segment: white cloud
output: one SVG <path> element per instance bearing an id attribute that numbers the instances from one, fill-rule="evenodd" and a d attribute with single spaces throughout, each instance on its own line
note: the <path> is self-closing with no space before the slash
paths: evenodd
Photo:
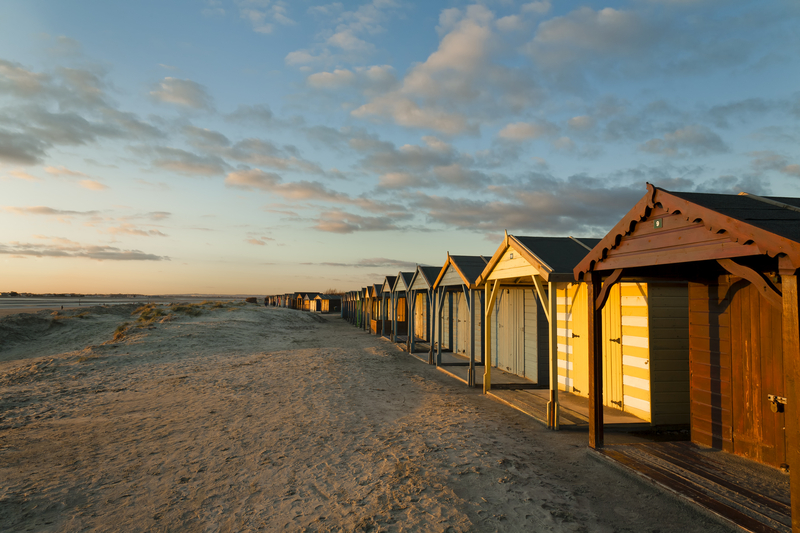
<path id="1" fill-rule="evenodd" d="M 555 17 L 541 23 L 534 38 L 528 45 L 528 51 L 537 62 L 546 67 L 558 67 L 576 62 L 580 62 L 599 55 L 637 55 L 658 39 L 660 32 L 642 19 L 635 12 L 606 8 L 596 11 L 589 7 L 582 7 L 564 16 Z"/>
<path id="2" fill-rule="evenodd" d="M 356 81 L 356 76 L 352 71 L 345 69 L 338 69 L 331 72 L 321 72 L 310 75 L 307 79 L 308 84 L 316 88 L 337 88 L 354 85 Z"/>
<path id="3" fill-rule="evenodd" d="M 81 180 L 79 183 L 81 187 L 91 190 L 99 191 L 109 189 L 107 185 L 94 180 L 90 180 Z"/>
<path id="4" fill-rule="evenodd" d="M 149 93 L 155 99 L 159 101 L 197 109 L 212 109 L 212 101 L 211 97 L 203 86 L 191 80 L 166 77 L 159 84 L 157 88 Z"/>
<path id="5" fill-rule="evenodd" d="M 557 132 L 557 127 L 549 122 L 528 123 L 522 122 L 507 124 L 498 134 L 499 137 L 508 140 L 516 141 L 533 140 L 552 135 Z"/>
<path id="6" fill-rule="evenodd" d="M 594 125 L 594 120 L 592 117 L 585 115 L 570 118 L 567 122 L 568 126 L 573 129 L 582 131 L 591 129 Z"/>
<path id="7" fill-rule="evenodd" d="M 534 13 L 540 15 L 545 14 L 550 11 L 551 5 L 549 1 L 538 1 L 529 3 L 521 5 L 521 12 L 526 13 Z"/>
<path id="8" fill-rule="evenodd" d="M 687 154 L 702 155 L 725 152 L 728 148 L 718 134 L 707 127 L 702 125 L 690 125 L 665 134 L 662 138 L 651 139 L 638 147 L 641 151 L 669 156 L 683 156 Z"/>
<path id="9" fill-rule="evenodd" d="M 258 169 L 249 169 L 251 170 L 238 171 L 229 173 L 225 180 L 225 185 L 231 187 L 243 189 L 247 190 L 258 189 L 269 191 L 275 188 L 277 184 L 281 183 L 282 179 L 279 175 L 262 171 Z"/>

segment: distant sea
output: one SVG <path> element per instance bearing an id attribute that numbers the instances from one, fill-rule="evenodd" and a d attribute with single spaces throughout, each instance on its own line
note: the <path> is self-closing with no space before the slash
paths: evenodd
<path id="1" fill-rule="evenodd" d="M 86 307 L 99 305 L 142 304 L 150 303 L 201 302 L 207 300 L 219 300 L 241 299 L 236 297 L 210 297 L 176 296 L 169 297 L 156 296 L 152 297 L 120 298 L 89 297 L 81 298 L 66 297 L 54 298 L 38 298 L 34 297 L 26 298 L 0 298 L 0 310 L 7 309 L 24 309 L 34 312 L 38 309 L 65 307 Z"/>

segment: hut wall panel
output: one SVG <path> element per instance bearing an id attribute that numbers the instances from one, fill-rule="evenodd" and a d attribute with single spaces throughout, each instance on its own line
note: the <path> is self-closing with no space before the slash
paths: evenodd
<path id="1" fill-rule="evenodd" d="M 652 423 L 657 424 L 688 424 L 690 420 L 690 398 L 688 385 L 690 380 L 689 347 L 689 315 L 688 288 L 686 284 L 668 284 L 652 283 L 648 285 L 650 308 L 672 309 L 685 315 L 681 318 L 675 317 L 652 317 L 649 324 L 651 373 L 651 395 L 653 399 Z"/>
<path id="2" fill-rule="evenodd" d="M 565 333 L 558 338 L 559 378 L 559 388 L 582 396 L 588 396 L 588 369 L 586 364 L 587 352 L 588 328 L 586 319 L 587 313 L 587 292 L 584 284 L 568 284 L 559 288 L 557 327 Z"/>
<path id="3" fill-rule="evenodd" d="M 443 277 L 439 283 L 439 286 L 451 286 L 456 285 L 460 286 L 463 282 L 463 281 L 457 270 L 450 265 L 448 265 Z"/>
<path id="4" fill-rule="evenodd" d="M 524 307 L 523 340 L 522 347 L 524 355 L 524 377 L 534 382 L 539 383 L 540 377 L 544 377 L 548 374 L 540 374 L 538 343 L 539 326 L 538 319 L 537 299 L 535 295 L 535 291 L 529 290 L 521 290 Z"/>
<path id="5" fill-rule="evenodd" d="M 511 247 L 506 249 L 500 260 L 495 266 L 489 276 L 489 279 L 500 279 L 533 276 L 539 272 L 518 252 Z M 511 258 L 512 253 L 514 257 Z"/>
<path id="6" fill-rule="evenodd" d="M 483 329 L 484 311 L 484 298 L 482 290 L 473 291 L 475 300 L 471 311 L 474 313 L 475 327 L 474 333 L 475 359 L 477 361 L 483 361 L 484 343 L 484 333 Z"/>
<path id="7" fill-rule="evenodd" d="M 649 334 L 649 310 L 652 306 L 650 301 L 649 286 L 644 283 L 620 283 L 620 325 L 622 357 L 620 361 L 623 385 L 623 405 L 625 410 L 647 421 L 652 420 L 651 379 L 650 365 L 651 359 L 651 342 Z"/>
<path id="8" fill-rule="evenodd" d="M 714 283 L 693 283 L 688 284 L 691 384 L 691 435 L 692 441 L 702 445 L 723 449 L 729 451 L 733 451 L 731 408 L 732 410 L 730 371 L 722 372 L 730 367 L 731 361 L 730 346 L 730 333 L 728 332 L 729 326 L 716 318 L 725 314 L 727 300 L 718 305 L 727 288 Z M 696 329 L 697 323 L 704 327 Z"/>

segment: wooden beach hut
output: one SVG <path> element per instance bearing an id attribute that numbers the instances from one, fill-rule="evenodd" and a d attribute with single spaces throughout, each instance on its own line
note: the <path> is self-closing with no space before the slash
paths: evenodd
<path id="1" fill-rule="evenodd" d="M 300 307 L 298 308 L 304 311 L 314 311 L 314 305 L 315 297 L 320 293 L 316 292 L 307 292 L 302 294 L 299 303 Z"/>
<path id="2" fill-rule="evenodd" d="M 381 284 L 374 284 L 368 287 L 370 311 L 370 333 L 377 335 L 381 335 L 381 332 L 384 327 L 382 316 L 382 303 Z"/>
<path id="3" fill-rule="evenodd" d="M 441 269 L 440 267 L 418 265 L 409 284 L 409 295 L 407 300 L 409 325 L 409 332 L 407 346 L 409 353 L 416 353 L 417 342 L 432 343 L 432 296 L 432 287 Z M 429 364 L 434 364 L 433 353 L 429 350 Z"/>
<path id="4" fill-rule="evenodd" d="M 435 295 L 435 311 L 434 315 L 436 354 L 436 365 L 442 365 L 442 352 L 443 348 L 457 354 L 462 354 L 469 358 L 468 385 L 474 387 L 475 381 L 474 377 L 476 361 L 483 363 L 483 305 L 484 301 L 477 281 L 488 263 L 485 256 L 453 256 L 448 253 L 447 259 L 432 287 Z"/>
<path id="5" fill-rule="evenodd" d="M 339 312 L 341 308 L 342 295 L 319 294 L 315 298 L 315 311 L 319 313 L 326 313 Z"/>
<path id="6" fill-rule="evenodd" d="M 361 318 L 359 326 L 362 330 L 368 330 L 368 303 L 369 305 L 368 292 L 367 287 L 362 287 L 359 291 L 361 299 L 360 310 L 361 314 Z"/>
<path id="7" fill-rule="evenodd" d="M 407 295 L 410 282 L 415 272 L 399 272 L 391 289 L 392 329 L 391 340 L 394 342 L 406 342 L 408 335 L 408 314 Z"/>
<path id="8" fill-rule="evenodd" d="M 380 336 L 391 337 L 392 333 L 392 323 L 394 315 L 391 303 L 391 294 L 392 288 L 396 280 L 396 276 L 386 276 L 383 282 L 380 286 L 379 292 L 380 296 L 380 309 L 381 325 Z"/>
<path id="9" fill-rule="evenodd" d="M 719 449 L 769 465 L 789 469 L 791 481 L 791 519 L 794 532 L 800 532 L 800 309 L 797 277 L 800 266 L 800 198 L 766 198 L 748 194 L 732 195 L 672 192 L 648 184 L 647 193 L 574 269 L 576 278 L 585 280 L 590 304 L 586 310 L 589 344 L 590 447 L 604 447 L 602 399 L 607 387 L 601 356 L 605 317 L 602 311 L 611 294 L 611 288 L 624 280 L 683 280 L 688 282 L 689 352 L 688 368 L 675 369 L 676 376 L 688 390 L 692 442 Z"/>

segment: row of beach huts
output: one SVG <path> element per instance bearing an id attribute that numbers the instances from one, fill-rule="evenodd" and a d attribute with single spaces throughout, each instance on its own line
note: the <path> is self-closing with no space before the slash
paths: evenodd
<path id="1" fill-rule="evenodd" d="M 417 266 L 415 270 L 388 274 L 382 282 L 337 296 L 299 292 L 266 297 L 265 304 L 319 312 L 335 312 L 356 327 L 391 340 L 434 366 L 447 367 L 469 385 L 486 391 L 519 390 L 534 392 L 543 400 L 544 420 L 551 429 L 559 429 L 566 405 L 583 405 L 588 419 L 590 448 L 604 450 L 604 420 L 627 419 L 667 431 L 687 427 L 693 443 L 789 471 L 792 492 L 784 507 L 793 531 L 800 533 L 800 305 L 797 276 L 800 265 L 800 198 L 672 192 L 648 184 L 647 193 L 603 239 L 506 235 L 493 254 L 448 255 L 442 266 Z M 734 522 L 748 524 L 752 517 L 734 515 Z M 760 522 L 780 528 L 774 517 Z M 608 456 L 630 462 L 611 451 Z"/>

